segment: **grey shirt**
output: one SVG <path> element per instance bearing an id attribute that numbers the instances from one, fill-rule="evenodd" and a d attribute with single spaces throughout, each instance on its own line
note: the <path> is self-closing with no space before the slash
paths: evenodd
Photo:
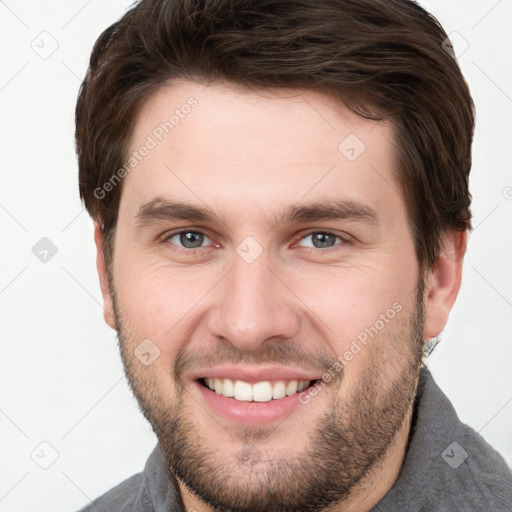
<path id="1" fill-rule="evenodd" d="M 437 385 L 428 369 L 422 368 L 407 454 L 398 479 L 390 490 L 370 512 L 512 512 L 512 473 L 501 456 L 487 444 L 479 434 L 460 421 L 451 403 Z M 85 508 L 82 512 L 185 512 L 175 481 L 167 473 L 161 452 L 158 445 L 150 456 L 143 472 L 133 476 L 112 489 Z"/>

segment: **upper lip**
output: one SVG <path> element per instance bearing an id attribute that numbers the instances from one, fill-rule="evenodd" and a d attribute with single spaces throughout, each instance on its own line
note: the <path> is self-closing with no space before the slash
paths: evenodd
<path id="1" fill-rule="evenodd" d="M 321 375 L 316 372 L 289 367 L 277 366 L 267 366 L 259 365 L 255 366 L 227 365 L 219 366 L 201 369 L 191 374 L 191 379 L 195 380 L 207 377 L 210 378 L 227 378 L 233 380 L 238 380 L 250 383 L 266 381 L 291 380 L 308 380 L 312 381 L 321 379 Z"/>

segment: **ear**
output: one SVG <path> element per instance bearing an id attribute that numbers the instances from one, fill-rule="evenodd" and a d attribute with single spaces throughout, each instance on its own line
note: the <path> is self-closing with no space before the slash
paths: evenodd
<path id="1" fill-rule="evenodd" d="M 458 294 L 461 285 L 463 261 L 467 245 L 467 230 L 462 232 L 452 230 L 444 235 L 441 253 L 434 267 L 428 274 L 425 295 L 425 301 L 426 313 L 424 331 L 424 339 L 429 339 L 439 335 L 446 325 L 451 310 Z"/>
<path id="2" fill-rule="evenodd" d="M 106 322 L 112 329 L 116 328 L 115 324 L 112 298 L 110 292 L 107 269 L 103 251 L 104 245 L 104 235 L 100 225 L 96 222 L 94 222 L 94 238 L 97 250 L 96 264 L 99 277 L 101 292 L 102 292 L 104 308 L 104 318 Z"/>

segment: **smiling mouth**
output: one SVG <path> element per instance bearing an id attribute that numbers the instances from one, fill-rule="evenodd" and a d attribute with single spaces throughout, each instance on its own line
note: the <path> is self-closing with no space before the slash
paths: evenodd
<path id="1" fill-rule="evenodd" d="M 256 382 L 252 384 L 241 380 L 234 380 L 226 378 L 212 378 L 206 377 L 198 380 L 201 385 L 222 396 L 239 401 L 248 402 L 267 402 L 280 399 L 289 396 L 305 391 L 320 380 L 289 380 L 267 381 Z"/>

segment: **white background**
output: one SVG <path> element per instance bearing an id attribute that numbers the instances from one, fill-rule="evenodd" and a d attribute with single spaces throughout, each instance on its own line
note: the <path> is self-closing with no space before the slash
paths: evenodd
<path id="1" fill-rule="evenodd" d="M 0 35 L 2 64 L 0 68 L 0 218 L 2 241 L 0 256 L 1 365 L 0 404 L 0 512 L 74 511 L 141 468 L 155 443 L 154 435 L 138 410 L 125 381 L 113 331 L 103 323 L 100 292 L 96 274 L 91 221 L 79 202 L 73 141 L 75 101 L 94 41 L 100 32 L 124 13 L 131 1 L 69 0 L 36 1 L 0 0 Z M 478 108 L 472 179 L 474 226 L 466 258 L 462 289 L 443 338 L 428 363 L 437 381 L 454 404 L 462 420 L 484 436 L 512 466 L 512 264 L 512 176 L 510 168 L 512 101 L 511 38 L 512 0 L 427 0 L 421 3 L 439 19 L 448 33 L 458 32 L 454 39 L 457 52 L 469 46 L 459 59 Z M 48 237 L 59 250 L 46 264 L 35 257 L 31 248 L 43 237 Z M 47 51 L 58 44 L 56 51 L 44 60 L 32 49 L 43 37 Z M 54 449 L 59 458 L 47 469 L 39 467 L 51 463 Z"/>

